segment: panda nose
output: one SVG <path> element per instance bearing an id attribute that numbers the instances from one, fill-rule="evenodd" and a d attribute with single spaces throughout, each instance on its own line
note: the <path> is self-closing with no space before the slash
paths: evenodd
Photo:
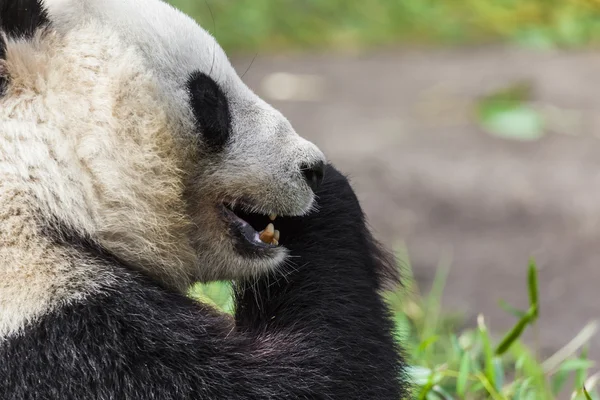
<path id="1" fill-rule="evenodd" d="M 323 180 L 324 174 L 325 165 L 323 161 L 318 161 L 317 163 L 309 165 L 307 164 L 301 164 L 300 168 L 305 180 L 311 189 L 315 192 L 321 184 Z"/>

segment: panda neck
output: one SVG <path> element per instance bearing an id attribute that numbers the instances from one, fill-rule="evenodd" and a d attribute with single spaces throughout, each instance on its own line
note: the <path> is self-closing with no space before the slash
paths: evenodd
<path id="1" fill-rule="evenodd" d="M 79 298 L 94 290 L 106 274 L 102 272 L 100 266 L 77 261 L 83 259 L 76 249 L 63 246 L 49 227 L 56 222 L 92 237 L 96 230 L 92 178 L 85 170 L 74 165 L 76 147 L 58 131 L 43 130 L 37 124 L 6 118 L 0 125 L 0 333 L 0 341 L 5 337 L 16 334 L 39 316 L 66 302 Z"/>
<path id="2" fill-rule="evenodd" d="M 110 276 L 109 271 L 91 263 L 85 264 L 73 261 L 81 258 L 76 251 L 67 249 L 44 232 L 43 225 L 45 221 L 41 219 L 39 211 L 30 190 L 5 178 L 0 185 L 0 341 L 5 337 L 16 334 L 36 318 L 63 303 L 82 297 L 97 288 L 100 281 Z"/>

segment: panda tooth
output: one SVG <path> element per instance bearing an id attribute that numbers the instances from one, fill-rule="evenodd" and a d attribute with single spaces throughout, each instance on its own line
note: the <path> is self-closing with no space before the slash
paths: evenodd
<path id="1" fill-rule="evenodd" d="M 273 239 L 271 243 L 271 245 L 278 246 L 279 244 L 278 240 L 277 239 Z"/>
<path id="2" fill-rule="evenodd" d="M 274 225 L 273 223 L 269 223 L 265 229 L 264 232 L 272 236 L 274 235 L 275 230 Z"/>
<path id="3" fill-rule="evenodd" d="M 275 231 L 273 223 L 269 223 L 266 228 L 262 231 L 260 232 L 259 237 L 262 242 L 267 243 L 271 243 L 274 237 L 274 233 Z"/>
<path id="4" fill-rule="evenodd" d="M 277 215 L 276 213 L 273 213 L 269 215 L 269 219 L 272 221 L 274 221 L 276 219 Z"/>
<path id="5" fill-rule="evenodd" d="M 280 232 L 279 230 L 275 230 L 274 233 L 274 239 L 275 241 L 279 241 L 280 237 Z"/>

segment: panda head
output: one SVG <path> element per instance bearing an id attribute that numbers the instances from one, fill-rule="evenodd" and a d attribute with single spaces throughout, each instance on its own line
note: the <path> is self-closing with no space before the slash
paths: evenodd
<path id="1" fill-rule="evenodd" d="M 94 239 L 112 253 L 168 285 L 183 288 L 192 280 L 231 279 L 254 276 L 277 266 L 286 258 L 286 247 L 277 243 L 276 234 L 259 234 L 272 223 L 277 230 L 277 216 L 301 216 L 314 209 L 314 190 L 322 178 L 325 158 L 316 146 L 300 137 L 283 115 L 253 93 L 242 81 L 215 40 L 188 17 L 160 0 L 0 0 L 0 90 L 0 135 L 22 143 L 0 151 L 0 172 L 26 191 L 43 217 L 41 224 L 54 224 Z"/>

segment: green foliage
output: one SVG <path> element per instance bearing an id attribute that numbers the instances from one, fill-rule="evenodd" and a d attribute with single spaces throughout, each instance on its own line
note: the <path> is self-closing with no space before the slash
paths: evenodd
<path id="1" fill-rule="evenodd" d="M 484 129 L 493 135 L 508 139 L 526 141 L 532 141 L 541 138 L 544 134 L 544 120 L 542 116 L 531 104 L 531 88 L 528 83 L 518 82 L 482 98 L 477 105 L 477 119 Z"/>
<path id="2" fill-rule="evenodd" d="M 210 305 L 224 312 L 232 314 L 234 310 L 234 306 L 230 284 L 226 282 L 212 282 L 207 284 L 202 284 L 198 283 L 192 286 L 189 292 L 189 296 L 202 302 L 202 303 Z"/>
<path id="3" fill-rule="evenodd" d="M 464 328 L 460 318 L 441 313 L 441 300 L 448 271 L 447 267 L 441 266 L 429 293 L 423 297 L 416 285 L 410 268 L 404 268 L 404 288 L 386 296 L 395 317 L 397 338 L 408 351 L 411 365 L 409 371 L 415 387 L 414 398 L 423 400 L 482 399 L 505 400 L 549 400 L 563 398 L 567 395 L 576 400 L 600 400 L 596 386 L 600 373 L 590 374 L 596 367 L 593 361 L 588 359 L 586 343 L 597 332 L 597 324 L 590 323 L 566 345 L 546 360 L 539 360 L 536 352 L 521 341 L 521 336 L 525 329 L 535 324 L 539 314 L 539 297 L 536 265 L 533 260 L 529 263 L 527 286 L 529 294 L 529 306 L 526 312 L 504 304 L 504 308 L 518 319 L 514 327 L 498 340 L 489 331 L 483 316 L 479 316 L 476 328 Z M 190 295 L 229 313 L 233 310 L 230 287 L 227 283 L 218 282 L 206 285 L 198 284 L 192 288 Z M 402 265 L 409 265 L 408 257 L 404 251 L 400 255 Z"/>
<path id="4" fill-rule="evenodd" d="M 456 324 L 456 318 L 449 318 L 440 312 L 440 290 L 436 288 L 433 295 L 438 309 L 432 309 L 429 300 L 431 294 L 424 296 L 420 295 L 412 279 L 408 290 L 390 294 L 390 303 L 398 315 L 404 313 L 404 317 L 397 320 L 397 327 L 410 333 L 399 337 L 403 345 L 409 349 L 412 357 L 412 371 L 417 387 L 416 398 L 431 400 L 436 399 L 463 399 L 528 400 L 564 398 L 567 393 L 574 399 L 586 399 L 584 387 L 591 399 L 600 399 L 595 387 L 599 374 L 589 375 L 596 365 L 586 357 L 585 345 L 596 331 L 596 323 L 590 323 L 569 343 L 546 360 L 540 360 L 536 351 L 523 343 L 521 337 L 527 327 L 535 327 L 539 312 L 539 294 L 536 264 L 533 260 L 529 262 L 527 285 L 530 304 L 525 312 L 503 303 L 503 307 L 518 319 L 515 325 L 498 340 L 489 330 L 482 315 L 478 316 L 477 327 L 464 329 L 461 324 Z M 437 327 L 433 331 L 420 329 L 425 325 Z M 419 351 L 424 346 L 428 347 L 428 352 Z M 439 273 L 446 277 L 447 271 L 443 270 Z M 565 387 L 570 382 L 573 388 Z"/>
<path id="5" fill-rule="evenodd" d="M 226 49 L 250 51 L 289 48 L 351 48 L 404 43 L 431 44 L 479 43 L 492 41 L 507 40 L 538 48 L 561 46 L 571 47 L 598 43 L 600 39 L 600 0 L 412 0 L 408 1 L 390 0 L 351 1 L 343 0 L 169 0 L 172 4 L 191 15 L 212 32 Z"/>

